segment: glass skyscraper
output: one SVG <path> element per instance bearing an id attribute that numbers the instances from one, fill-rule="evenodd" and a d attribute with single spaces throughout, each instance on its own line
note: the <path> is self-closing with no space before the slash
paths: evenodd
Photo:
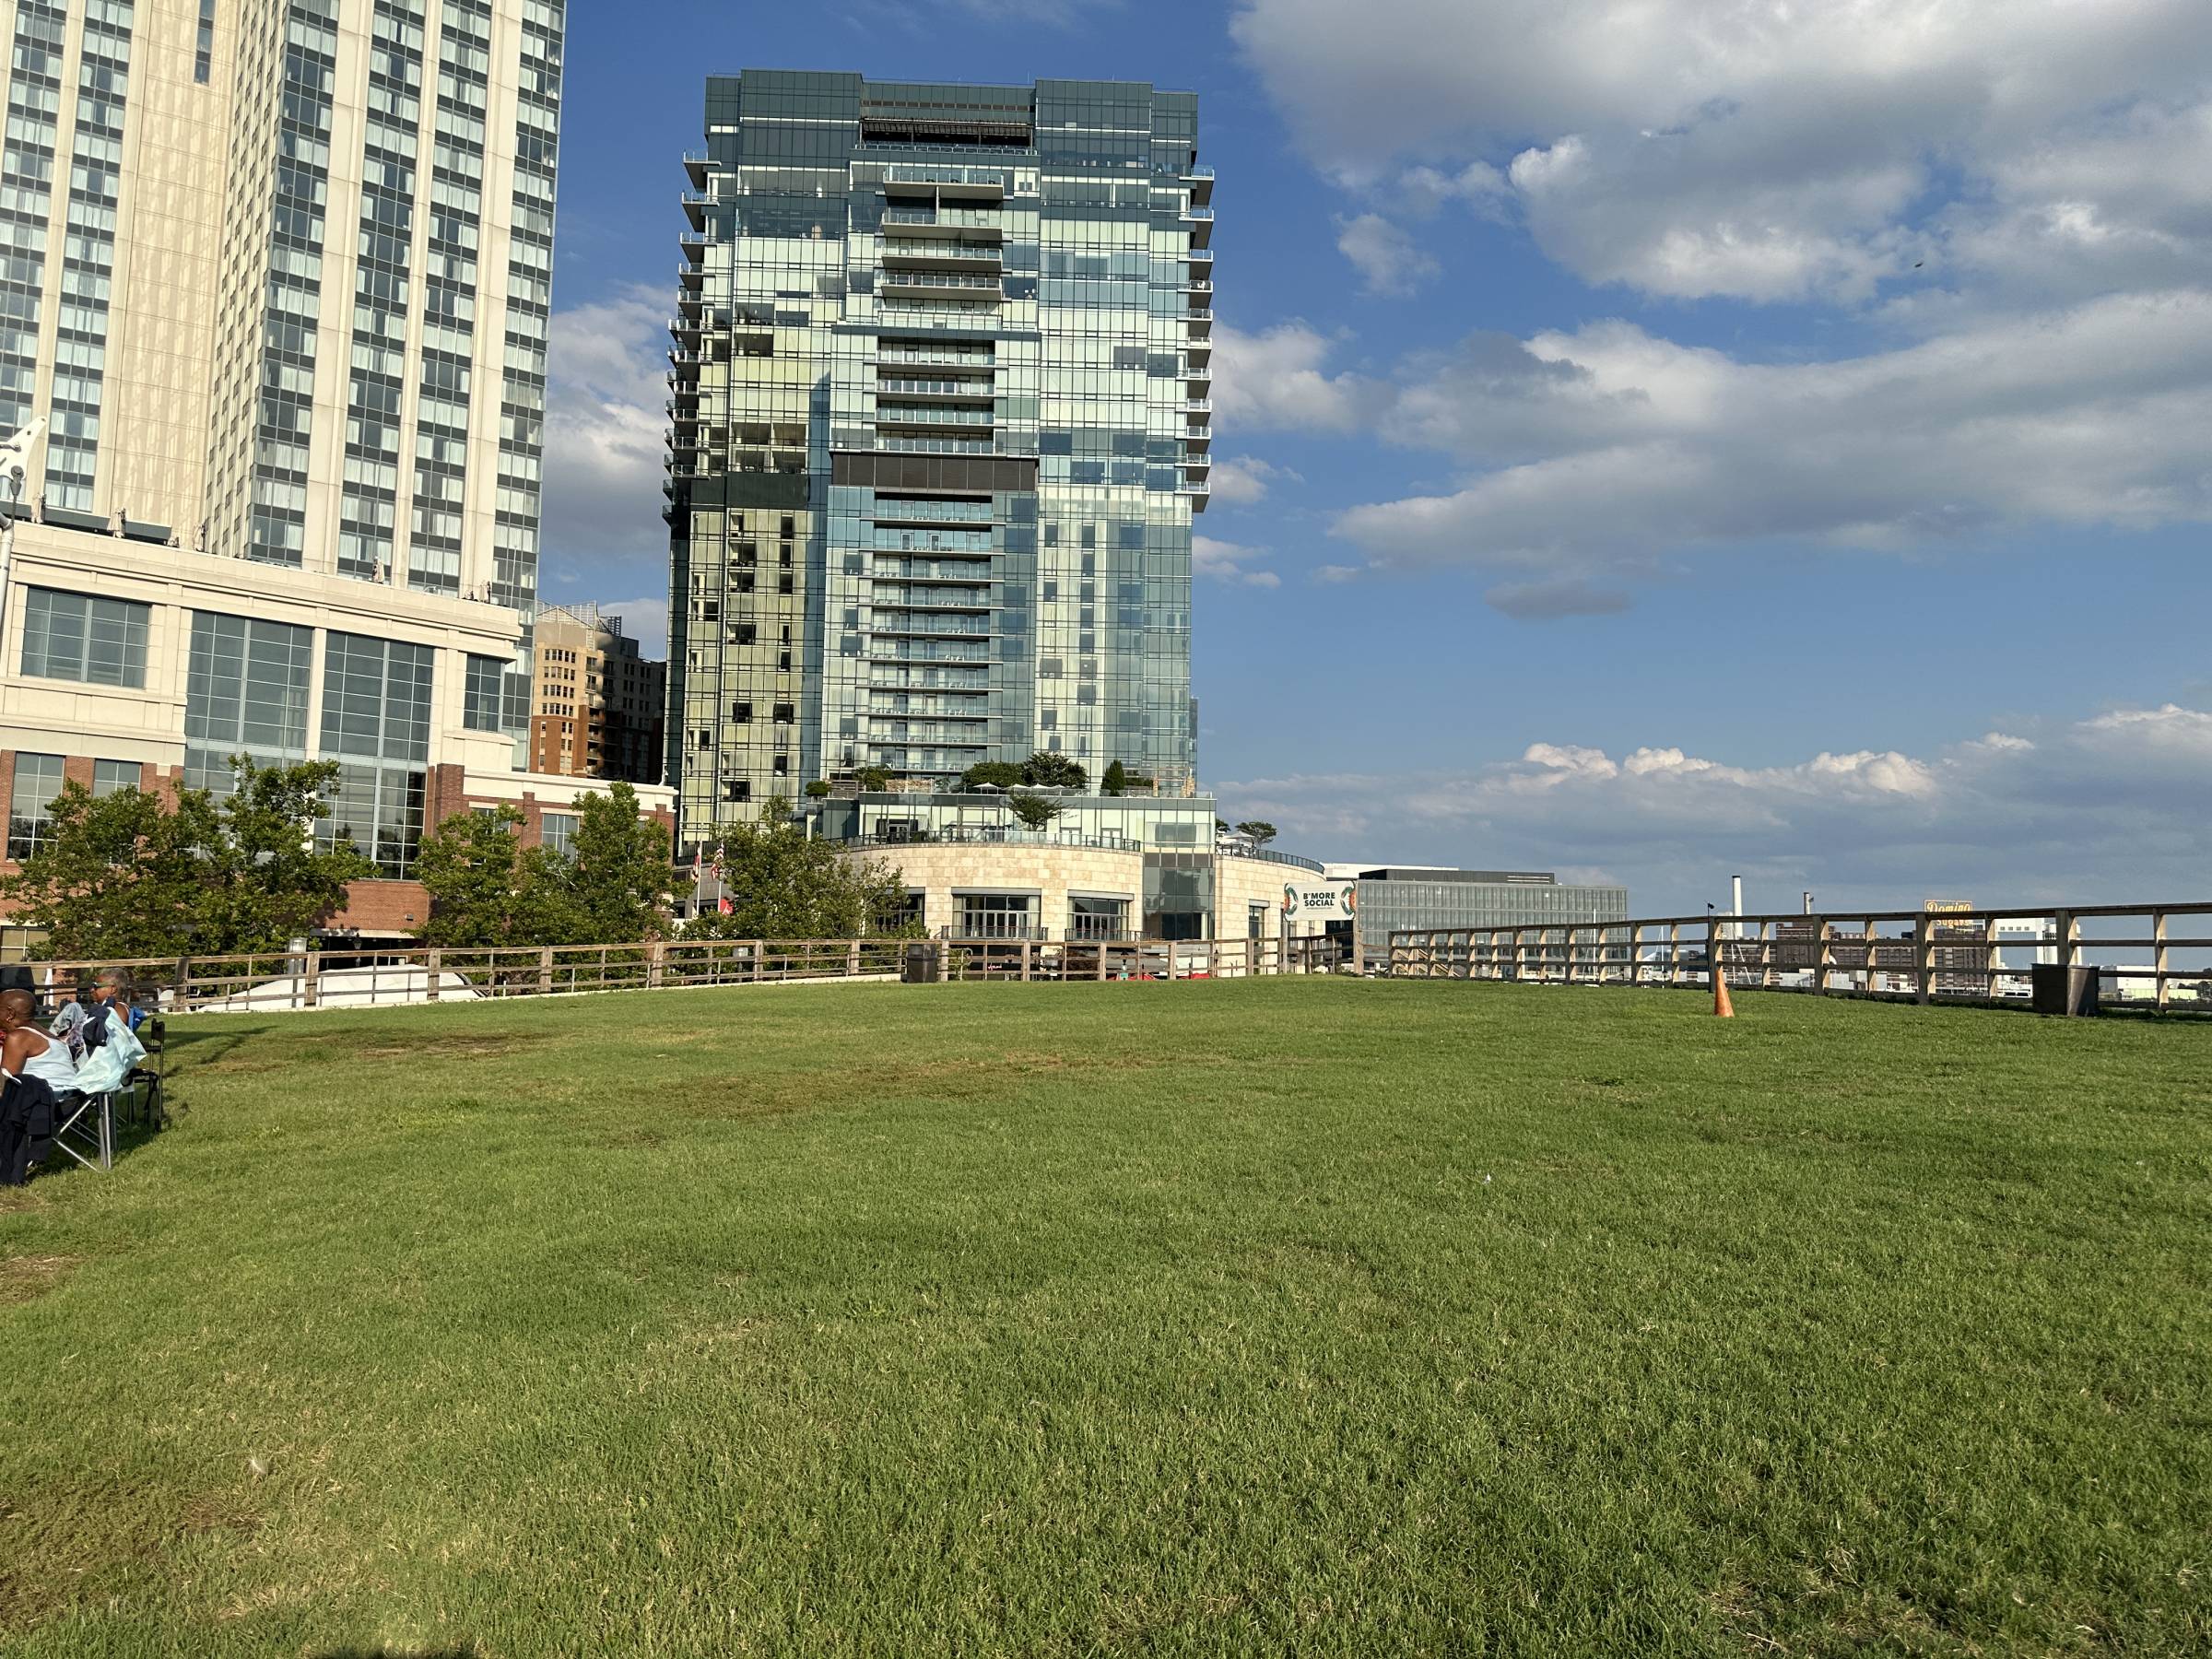
<path id="1" fill-rule="evenodd" d="M 878 766 L 897 777 L 947 781 L 976 762 L 1064 752 L 1097 777 L 1113 761 L 1171 790 L 1192 778 L 1195 749 L 1189 680 L 1192 515 L 1206 504 L 1210 433 L 1211 171 L 1196 165 L 1196 96 L 1138 84 L 1068 81 L 992 87 L 868 81 L 856 75 L 750 71 L 707 80 L 704 150 L 691 155 L 672 364 L 670 768 L 687 844 L 818 780 Z"/>

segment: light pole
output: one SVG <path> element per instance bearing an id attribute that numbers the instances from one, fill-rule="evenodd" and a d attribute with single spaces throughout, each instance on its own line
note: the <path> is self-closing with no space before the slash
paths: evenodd
<path id="1" fill-rule="evenodd" d="M 18 511 L 28 477 L 31 452 L 46 429 L 47 420 L 41 416 L 9 438 L 0 448 L 0 485 L 4 485 L 8 496 L 4 524 L 0 524 L 0 633 L 5 630 L 5 615 L 12 568 L 13 537 Z"/>

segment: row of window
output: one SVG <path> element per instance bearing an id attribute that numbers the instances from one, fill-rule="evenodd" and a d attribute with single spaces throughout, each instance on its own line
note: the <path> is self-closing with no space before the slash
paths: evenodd
<path id="1" fill-rule="evenodd" d="M 19 862 L 30 857 L 43 845 L 51 832 L 51 807 L 65 783 L 65 756 L 19 752 L 16 758 L 6 837 L 6 857 Z M 91 792 L 96 798 L 140 786 L 142 771 L 139 762 L 95 759 Z"/>

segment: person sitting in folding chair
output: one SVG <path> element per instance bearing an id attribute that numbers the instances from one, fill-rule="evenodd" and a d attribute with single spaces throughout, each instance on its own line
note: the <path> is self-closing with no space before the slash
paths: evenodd
<path id="1" fill-rule="evenodd" d="M 30 993 L 18 988 L 0 993 L 0 1184 L 22 1184 L 45 1159 L 65 1112 L 78 1104 L 79 1078 L 66 1045 L 36 1028 L 36 1003 Z"/>
<path id="2" fill-rule="evenodd" d="M 122 984 L 118 974 L 112 982 L 100 985 L 107 994 L 98 996 L 85 1030 L 86 1047 L 77 1063 L 76 1088 L 88 1095 L 111 1094 L 125 1087 L 134 1070 L 145 1056 L 145 1049 L 132 1031 L 123 1006 L 113 1000 Z"/>

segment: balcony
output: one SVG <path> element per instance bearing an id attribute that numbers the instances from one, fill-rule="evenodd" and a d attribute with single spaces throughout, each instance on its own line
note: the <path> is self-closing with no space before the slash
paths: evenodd
<path id="1" fill-rule="evenodd" d="M 977 404 L 954 405 L 885 403 L 879 399 L 875 418 L 877 424 L 949 425 L 988 427 L 995 423 L 993 408 Z"/>
<path id="2" fill-rule="evenodd" d="M 924 271 L 894 271 L 879 268 L 877 278 L 878 294 L 886 298 L 931 299 L 950 298 L 996 301 L 1002 298 L 1002 285 L 999 276 Z"/>
<path id="3" fill-rule="evenodd" d="M 1187 250 L 1186 258 L 1193 264 L 1203 264 L 1210 265 L 1214 258 L 1213 251 L 1202 245 L 1194 245 Z"/>
<path id="4" fill-rule="evenodd" d="M 681 194 L 680 201 L 694 229 L 703 229 L 706 208 L 712 198 L 701 192 L 687 191 Z"/>
<path id="5" fill-rule="evenodd" d="M 1181 217 L 1183 222 L 1190 227 L 1190 246 L 1194 250 L 1206 248 L 1209 240 L 1214 214 L 1210 207 L 1193 205 L 1185 207 Z"/>
<path id="6" fill-rule="evenodd" d="M 704 189 L 712 159 L 706 150 L 689 150 L 683 153 L 682 160 L 690 182 L 696 188 Z"/>
<path id="7" fill-rule="evenodd" d="M 1194 166 L 1180 175 L 1182 181 L 1191 186 L 1192 202 L 1202 206 L 1209 203 L 1215 180 L 1215 170 L 1209 166 Z"/>
<path id="8" fill-rule="evenodd" d="M 702 230 L 687 230 L 679 233 L 678 241 L 681 251 L 696 263 L 703 263 L 703 254 L 709 240 Z"/>
<path id="9" fill-rule="evenodd" d="M 883 218 L 886 233 L 926 239 L 943 238 L 956 240 L 971 233 L 994 240 L 1003 240 L 1004 229 L 997 212 L 947 206 L 935 208 L 888 206 Z"/>
<path id="10" fill-rule="evenodd" d="M 994 399 L 994 386 L 986 380 L 941 380 L 913 377 L 879 375 L 877 391 L 879 397 L 889 396 L 899 397 L 916 396 L 988 402 Z"/>
<path id="11" fill-rule="evenodd" d="M 957 272 L 987 273 L 994 277 L 1003 270 L 1003 251 L 996 247 L 969 247 L 957 241 L 887 244 L 881 253 L 884 269 L 903 271 L 935 270 Z"/>
<path id="12" fill-rule="evenodd" d="M 1198 415 L 1210 416 L 1213 406 L 1211 400 L 1207 397 L 1184 398 L 1182 406 L 1186 415 Z"/>
<path id="13" fill-rule="evenodd" d="M 1213 319 L 1213 312 L 1211 307 L 1194 307 L 1184 315 L 1193 335 L 1209 335 Z"/>

